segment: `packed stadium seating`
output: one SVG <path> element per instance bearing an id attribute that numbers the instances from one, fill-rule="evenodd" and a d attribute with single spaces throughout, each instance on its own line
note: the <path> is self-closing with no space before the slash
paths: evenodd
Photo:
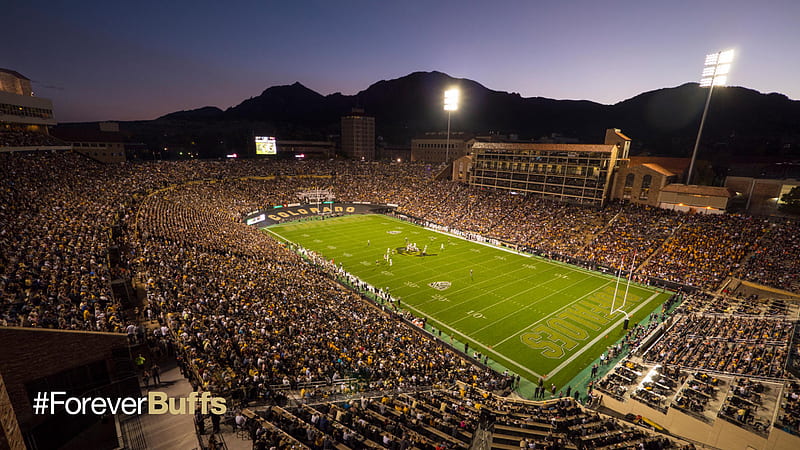
<path id="1" fill-rule="evenodd" d="M 317 187 L 331 189 L 339 199 L 399 204 L 398 213 L 453 229 L 503 240 L 554 258 L 574 258 L 593 265 L 628 269 L 635 253 L 638 279 L 654 277 L 710 292 L 732 275 L 797 292 L 797 223 L 734 215 L 698 216 L 615 204 L 601 210 L 469 188 L 460 184 L 433 180 L 434 169 L 426 165 L 341 162 L 207 161 L 129 163 L 105 167 L 71 152 L 0 154 L 2 208 L 0 212 L 3 273 L 0 282 L 0 325 L 122 332 L 138 317 L 113 296 L 109 282 L 117 278 L 141 280 L 146 287 L 151 317 L 165 324 L 195 385 L 244 402 L 276 400 L 285 386 L 299 390 L 348 378 L 359 378 L 359 383 L 347 386 L 348 393 L 390 391 L 386 401 L 367 400 L 349 405 L 325 401 L 316 406 L 273 406 L 252 434 L 262 446 L 299 441 L 312 448 L 394 446 L 465 447 L 480 422 L 480 403 L 506 413 L 494 428 L 497 449 L 519 445 L 520 439 L 552 446 L 599 447 L 626 443 L 654 448 L 668 443 L 610 419 L 601 419 L 571 401 L 558 406 L 535 404 L 516 405 L 493 395 L 509 388 L 509 379 L 416 332 L 397 316 L 390 315 L 332 281 L 323 268 L 307 264 L 301 257 L 241 221 L 244 214 L 270 205 L 294 202 L 296 192 Z M 649 362 L 782 380 L 795 333 L 796 308 L 771 299 L 764 301 L 700 292 L 688 297 L 683 309 L 645 357 Z M 637 394 L 626 371 L 616 368 L 601 389 L 613 394 L 628 394 L 661 408 L 671 404 L 643 391 Z M 796 388 L 785 400 L 781 420 L 785 427 L 797 427 Z M 637 348 L 662 320 L 632 330 L 626 338 L 625 348 Z M 462 395 L 446 391 L 456 380 L 475 386 Z M 111 264 L 108 251 L 116 244 L 123 250 L 121 260 Z M 437 390 L 410 398 L 396 392 Z M 676 387 L 669 395 L 694 395 Z M 112 242 L 112 226 L 119 229 L 118 241 Z"/>
<path id="2" fill-rule="evenodd" d="M 15 148 L 22 147 L 63 146 L 68 145 L 57 138 L 42 133 L 23 130 L 13 130 L 0 128 L 0 148 L 5 147 L 11 147 Z"/>

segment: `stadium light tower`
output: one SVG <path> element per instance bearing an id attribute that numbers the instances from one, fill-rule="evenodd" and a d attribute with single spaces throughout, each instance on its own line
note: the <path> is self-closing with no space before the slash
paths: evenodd
<path id="1" fill-rule="evenodd" d="M 445 163 L 448 164 L 449 162 L 449 151 L 450 129 L 450 123 L 451 115 L 452 111 L 456 111 L 458 107 L 460 92 L 457 88 L 452 88 L 444 91 L 444 110 L 448 112 L 448 125 L 447 129 L 446 150 L 446 159 Z"/>
<path id="2" fill-rule="evenodd" d="M 707 55 L 700 83 L 700 86 L 709 88 L 708 94 L 703 112 L 697 137 L 694 147 L 687 176 L 686 185 L 690 184 L 697 153 L 713 90 L 715 86 L 725 86 L 727 82 L 727 74 L 729 73 L 734 56 L 734 50 L 731 49 Z"/>

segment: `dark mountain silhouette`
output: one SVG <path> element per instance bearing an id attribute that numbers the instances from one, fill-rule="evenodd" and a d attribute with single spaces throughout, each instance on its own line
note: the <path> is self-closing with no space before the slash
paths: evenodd
<path id="1" fill-rule="evenodd" d="M 447 116 L 442 107 L 443 90 L 456 85 L 461 91 L 460 109 L 452 115 L 452 130 L 482 134 L 493 132 L 518 135 L 519 139 L 534 139 L 557 133 L 589 143 L 601 142 L 605 128 L 620 128 L 634 140 L 634 152 L 673 156 L 688 156 L 693 146 L 708 90 L 693 83 L 647 92 L 613 105 L 605 105 L 589 101 L 557 100 L 538 97 L 525 99 L 518 94 L 491 90 L 472 80 L 454 78 L 440 72 L 416 72 L 397 79 L 380 81 L 354 95 L 333 94 L 324 96 L 298 83 L 268 88 L 260 94 L 224 111 L 211 107 L 173 113 L 152 121 L 127 123 L 121 126 L 149 144 L 152 139 L 157 147 L 191 141 L 206 150 L 207 145 L 196 143 L 212 139 L 214 151 L 237 151 L 237 146 L 246 145 L 253 134 L 270 133 L 284 139 L 324 139 L 340 133 L 340 117 L 357 106 L 376 119 L 376 134 L 389 144 L 407 145 L 414 136 L 429 131 L 437 131 L 446 129 Z M 766 94 L 740 87 L 715 88 L 700 149 L 713 159 L 744 155 L 798 157 L 800 138 L 800 103 L 779 94 Z"/>
<path id="2" fill-rule="evenodd" d="M 161 117 L 161 119 L 174 120 L 199 120 L 220 119 L 223 115 L 223 111 L 217 107 L 207 106 L 198 109 L 179 111 Z"/>

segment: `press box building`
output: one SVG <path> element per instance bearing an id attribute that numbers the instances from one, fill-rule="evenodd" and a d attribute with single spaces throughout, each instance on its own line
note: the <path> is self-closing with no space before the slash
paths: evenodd
<path id="1" fill-rule="evenodd" d="M 559 201 L 601 207 L 609 197 L 615 169 L 628 158 L 631 140 L 618 129 L 607 129 L 604 144 L 572 144 L 505 142 L 475 142 L 472 147 L 473 168 L 468 184 L 476 187 L 506 190 Z"/>

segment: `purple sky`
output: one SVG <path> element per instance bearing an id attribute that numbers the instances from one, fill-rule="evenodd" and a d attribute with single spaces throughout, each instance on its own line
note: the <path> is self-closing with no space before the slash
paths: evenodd
<path id="1" fill-rule="evenodd" d="M 738 53 L 728 83 L 767 92 L 779 92 L 800 100 L 800 0 L 752 1 L 607 1 L 416 1 L 213 1 L 52 1 L 28 0 L 5 9 L 0 19 L 5 44 L 0 52 L 0 67 L 16 70 L 34 80 L 34 93 L 53 100 L 58 121 L 121 120 L 151 119 L 170 112 L 212 105 L 225 109 L 270 87 L 297 81 L 318 92 L 354 94 L 379 80 L 397 78 L 412 72 L 437 70 L 455 77 L 472 79 L 491 89 L 559 99 L 586 99 L 610 105 L 649 90 L 698 81 L 705 54 L 734 47 Z"/>

